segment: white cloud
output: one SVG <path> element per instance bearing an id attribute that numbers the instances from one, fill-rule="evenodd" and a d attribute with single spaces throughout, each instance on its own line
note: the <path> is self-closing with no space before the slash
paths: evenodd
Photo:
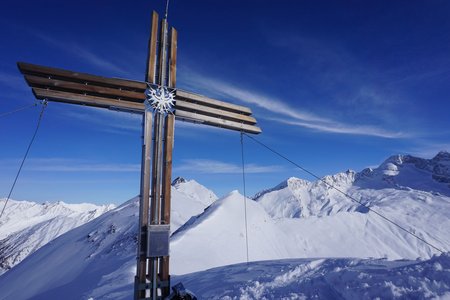
<path id="1" fill-rule="evenodd" d="M 49 45 L 62 50 L 71 55 L 76 56 L 89 63 L 95 66 L 105 70 L 126 75 L 130 75 L 129 72 L 92 52 L 85 48 L 73 42 L 69 42 L 55 39 L 44 34 L 36 32 L 33 32 L 34 36 L 40 39 L 45 42 Z"/>
<path id="2" fill-rule="evenodd" d="M 401 132 L 392 132 L 379 128 L 370 126 L 358 125 L 351 125 L 343 124 L 338 122 L 332 123 L 311 123 L 299 121 L 277 118 L 271 118 L 271 120 L 286 124 L 291 125 L 299 126 L 319 131 L 342 134 L 359 135 L 366 135 L 385 138 L 404 138 L 408 135 Z"/>
<path id="3" fill-rule="evenodd" d="M 119 112 L 111 110 L 88 107 L 77 108 L 79 109 L 72 108 L 63 111 L 64 116 L 73 120 L 84 122 L 88 122 L 94 124 L 96 129 L 104 131 L 121 133 L 133 131 L 140 131 L 142 130 L 141 126 L 142 116 L 138 114 Z"/>
<path id="4" fill-rule="evenodd" d="M 233 164 L 220 161 L 204 159 L 189 159 L 187 160 L 183 160 L 182 164 L 174 168 L 174 171 L 181 172 L 193 172 L 207 174 L 235 174 L 242 173 L 242 166 L 240 165 Z M 267 173 L 278 172 L 282 171 L 282 167 L 274 165 L 264 166 L 253 164 L 245 164 L 245 173 Z"/>
<path id="5" fill-rule="evenodd" d="M 254 91 L 246 90 L 236 87 L 228 83 L 222 81 L 206 78 L 191 71 L 188 81 L 192 84 L 195 83 L 197 86 L 215 93 L 257 106 L 271 114 L 263 117 L 265 118 L 285 124 L 312 129 L 323 132 L 354 135 L 360 135 L 373 136 L 387 138 L 394 138 L 407 137 L 405 133 L 391 131 L 373 126 L 347 123 L 342 122 L 320 116 L 294 108 L 283 101 L 275 97 L 271 97 Z M 282 115 L 283 118 L 277 117 L 277 115 Z"/>
<path id="6" fill-rule="evenodd" d="M 3 72 L 0 71 L 0 85 L 1 85 L 17 90 L 28 90 L 28 86 L 26 85 L 25 81 L 22 76 L 18 75 L 14 75 Z"/>
<path id="7" fill-rule="evenodd" d="M 408 154 L 414 155 L 419 157 L 428 158 L 432 158 L 437 155 L 440 151 L 445 151 L 450 152 L 450 143 L 440 143 L 424 142 L 424 144 L 420 146 L 414 148 L 410 150 Z"/>
<path id="8" fill-rule="evenodd" d="M 52 172 L 140 172 L 140 164 L 107 164 L 97 163 L 89 161 L 76 159 L 56 158 L 35 158 L 26 160 L 26 167 L 27 171 Z M 7 159 L 9 160 L 0 160 L 0 166 L 4 169 L 16 169 L 20 162 L 17 160 Z"/>

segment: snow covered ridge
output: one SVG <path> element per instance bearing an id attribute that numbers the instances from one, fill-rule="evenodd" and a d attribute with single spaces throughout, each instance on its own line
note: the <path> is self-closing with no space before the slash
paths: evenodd
<path id="1" fill-rule="evenodd" d="M 47 243 L 68 231 L 92 220 L 115 207 L 114 205 L 97 205 L 85 203 L 79 204 L 67 204 L 63 202 L 49 203 L 48 202 L 40 204 L 26 201 L 18 201 L 10 199 L 6 207 L 5 212 L 0 221 L 0 275 L 8 270 Z M 0 199 L 0 207 L 3 207 L 6 199 Z"/>
<path id="2" fill-rule="evenodd" d="M 307 198 L 306 206 L 302 208 L 302 198 L 293 198 L 292 191 L 286 188 L 273 194 L 266 194 L 266 205 L 246 198 L 248 229 L 245 228 L 244 205 L 244 197 L 236 192 L 216 201 L 200 215 L 192 219 L 171 237 L 171 273 L 176 274 L 185 274 L 223 265 L 227 265 L 246 261 L 246 233 L 248 231 L 249 259 L 253 261 L 305 257 L 384 257 L 390 259 L 414 259 L 418 257 L 428 258 L 435 254 L 436 250 L 412 237 L 397 227 L 374 214 L 360 209 L 358 204 L 354 204 L 343 196 L 335 201 L 333 196 L 317 195 L 316 199 Z M 450 248 L 448 233 L 450 226 L 450 198 L 421 191 L 396 189 L 377 190 L 352 188 L 350 192 L 356 197 L 361 198 L 373 209 L 381 212 L 441 249 L 447 252 Z M 322 198 L 325 203 L 314 204 Z M 307 212 L 300 211 L 307 208 Z"/>
<path id="3" fill-rule="evenodd" d="M 292 177 L 281 183 L 275 187 L 256 194 L 253 199 L 263 205 L 267 212 L 274 218 L 320 216 L 333 214 L 343 211 L 367 211 L 364 207 L 352 201 L 331 187 L 335 187 L 341 191 L 350 195 L 365 204 L 369 204 L 379 201 L 369 196 L 362 190 L 374 190 L 381 191 L 385 189 L 428 191 L 433 194 L 450 196 L 450 153 L 443 151 L 437 154 L 433 159 L 425 159 L 407 155 L 396 155 L 389 158 L 378 167 L 374 169 L 368 168 L 358 173 L 350 170 L 330 176 L 326 176 L 319 180 L 312 182 Z"/>
<path id="4" fill-rule="evenodd" d="M 113 209 L 93 220 L 62 235 L 48 243 L 12 269 L 0 276 L 0 299 L 90 299 L 132 299 L 135 271 L 139 206 L 139 199 L 136 197 Z M 214 194 L 193 180 L 189 180 L 180 185 L 172 187 L 172 209 L 171 230 L 175 231 L 180 224 L 184 224 L 193 215 L 199 214 L 216 199 Z M 42 276 L 42 270 L 45 270 L 45 276 Z"/>
<path id="5" fill-rule="evenodd" d="M 389 158 L 376 169 L 372 169 L 368 168 L 357 174 L 356 183 L 363 187 L 403 187 L 430 192 L 439 193 L 450 196 L 450 153 L 445 151 L 441 151 L 433 159 L 427 159 L 416 157 L 409 155 L 396 155 Z"/>
<path id="6" fill-rule="evenodd" d="M 5 212 L 0 222 L 0 275 L 19 263 L 25 258 L 52 240 L 70 230 L 88 222 L 115 208 L 115 205 L 104 205 L 100 206 L 86 203 L 76 204 L 68 204 L 60 201 L 55 203 L 44 203 L 40 204 L 26 201 L 17 201 L 9 199 Z M 183 224 L 192 216 L 200 213 L 217 198 L 215 194 L 193 180 L 186 180 L 178 177 L 173 184 L 172 193 L 174 198 L 184 201 L 173 201 L 172 227 L 173 231 Z M 0 207 L 3 207 L 5 199 L 0 199 Z M 185 198 L 189 198 L 188 202 Z"/>

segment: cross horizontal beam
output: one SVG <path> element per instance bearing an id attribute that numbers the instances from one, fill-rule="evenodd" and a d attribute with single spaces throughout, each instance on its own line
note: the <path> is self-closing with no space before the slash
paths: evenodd
<path id="1" fill-rule="evenodd" d="M 18 67 L 37 98 L 53 101 L 113 109 L 141 113 L 145 110 L 144 102 L 146 98 L 145 91 L 148 86 L 145 82 L 97 76 L 89 74 L 19 62 Z M 261 133 L 261 129 L 256 124 L 256 120 L 251 115 L 251 110 L 247 107 L 229 103 L 181 90 L 176 90 L 175 101 L 175 117 L 181 120 L 256 134 Z"/>

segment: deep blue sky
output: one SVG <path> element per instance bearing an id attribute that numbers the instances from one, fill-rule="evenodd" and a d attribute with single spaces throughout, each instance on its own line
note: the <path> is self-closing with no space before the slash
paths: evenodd
<path id="1" fill-rule="evenodd" d="M 450 1 L 227 1 L 171 0 L 168 22 L 178 30 L 178 87 L 251 107 L 264 132 L 256 137 L 321 176 L 351 169 L 358 171 L 369 166 L 376 166 L 390 155 L 407 153 L 429 158 L 441 150 L 450 150 Z M 0 13 L 0 114 L 34 102 L 33 95 L 16 68 L 17 60 L 101 75 L 143 80 L 151 13 L 154 8 L 162 14 L 163 1 L 17 1 L 4 1 Z M 139 116 L 51 102 L 45 113 L 41 128 L 12 197 L 23 200 L 110 203 L 120 203 L 138 194 L 141 134 Z M 194 179 L 212 189 L 220 196 L 234 189 L 242 190 L 240 167 L 240 138 L 238 133 L 178 122 L 174 150 L 174 175 Z M 0 198 L 7 195 L 36 124 L 40 107 L 0 118 Z M 248 195 L 272 186 L 291 176 L 310 179 L 304 174 L 247 139 L 245 143 Z"/>

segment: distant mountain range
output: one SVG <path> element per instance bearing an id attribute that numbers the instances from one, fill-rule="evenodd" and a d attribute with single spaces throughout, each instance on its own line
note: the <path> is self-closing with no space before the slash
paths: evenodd
<path id="1" fill-rule="evenodd" d="M 91 204 L 67 204 L 63 202 L 49 203 L 44 203 L 40 204 L 26 201 L 17 201 L 10 199 L 7 204 L 4 214 L 0 220 L 0 275 L 22 261 L 26 257 L 57 237 L 72 229 L 88 222 L 92 220 L 115 207 L 114 205 L 104 205 L 100 206 Z M 4 207 L 6 199 L 0 199 L 0 207 Z"/>
<path id="2" fill-rule="evenodd" d="M 450 251 L 450 159 L 450 153 L 442 152 L 430 160 L 409 156 L 392 156 L 377 168 L 364 170 L 358 173 L 349 171 L 326 177 L 319 181 L 311 182 L 296 178 L 290 178 L 273 188 L 259 193 L 252 199 L 246 199 L 236 191 L 218 200 L 212 191 L 191 180 L 176 179 L 172 187 L 171 254 L 171 274 L 186 274 L 211 268 L 245 262 L 247 258 L 246 242 L 250 261 L 273 260 L 292 258 L 308 258 L 310 262 L 317 258 L 349 257 L 366 258 L 371 257 L 393 259 L 428 259 L 439 252 L 368 210 L 365 205 L 380 213 L 444 251 Z M 133 289 L 137 228 L 138 200 L 133 199 L 120 206 L 106 212 L 89 222 L 63 234 L 38 250 L 12 269 L 0 276 L 0 287 L 0 299 L 129 299 Z M 450 270 L 447 257 L 443 257 L 440 262 L 445 276 L 436 278 L 445 282 Z M 352 201 L 329 185 L 352 196 L 365 206 Z M 444 295 L 447 290 L 442 288 L 433 295 Z M 252 272 L 250 266 L 240 271 Z M 247 217 L 247 231 L 245 227 L 245 208 Z M 189 281 L 190 275 L 179 277 Z M 338 268 L 338 261 L 329 263 Z M 221 272 L 227 275 L 227 266 Z M 13 241 L 16 234 L 8 236 Z"/>

